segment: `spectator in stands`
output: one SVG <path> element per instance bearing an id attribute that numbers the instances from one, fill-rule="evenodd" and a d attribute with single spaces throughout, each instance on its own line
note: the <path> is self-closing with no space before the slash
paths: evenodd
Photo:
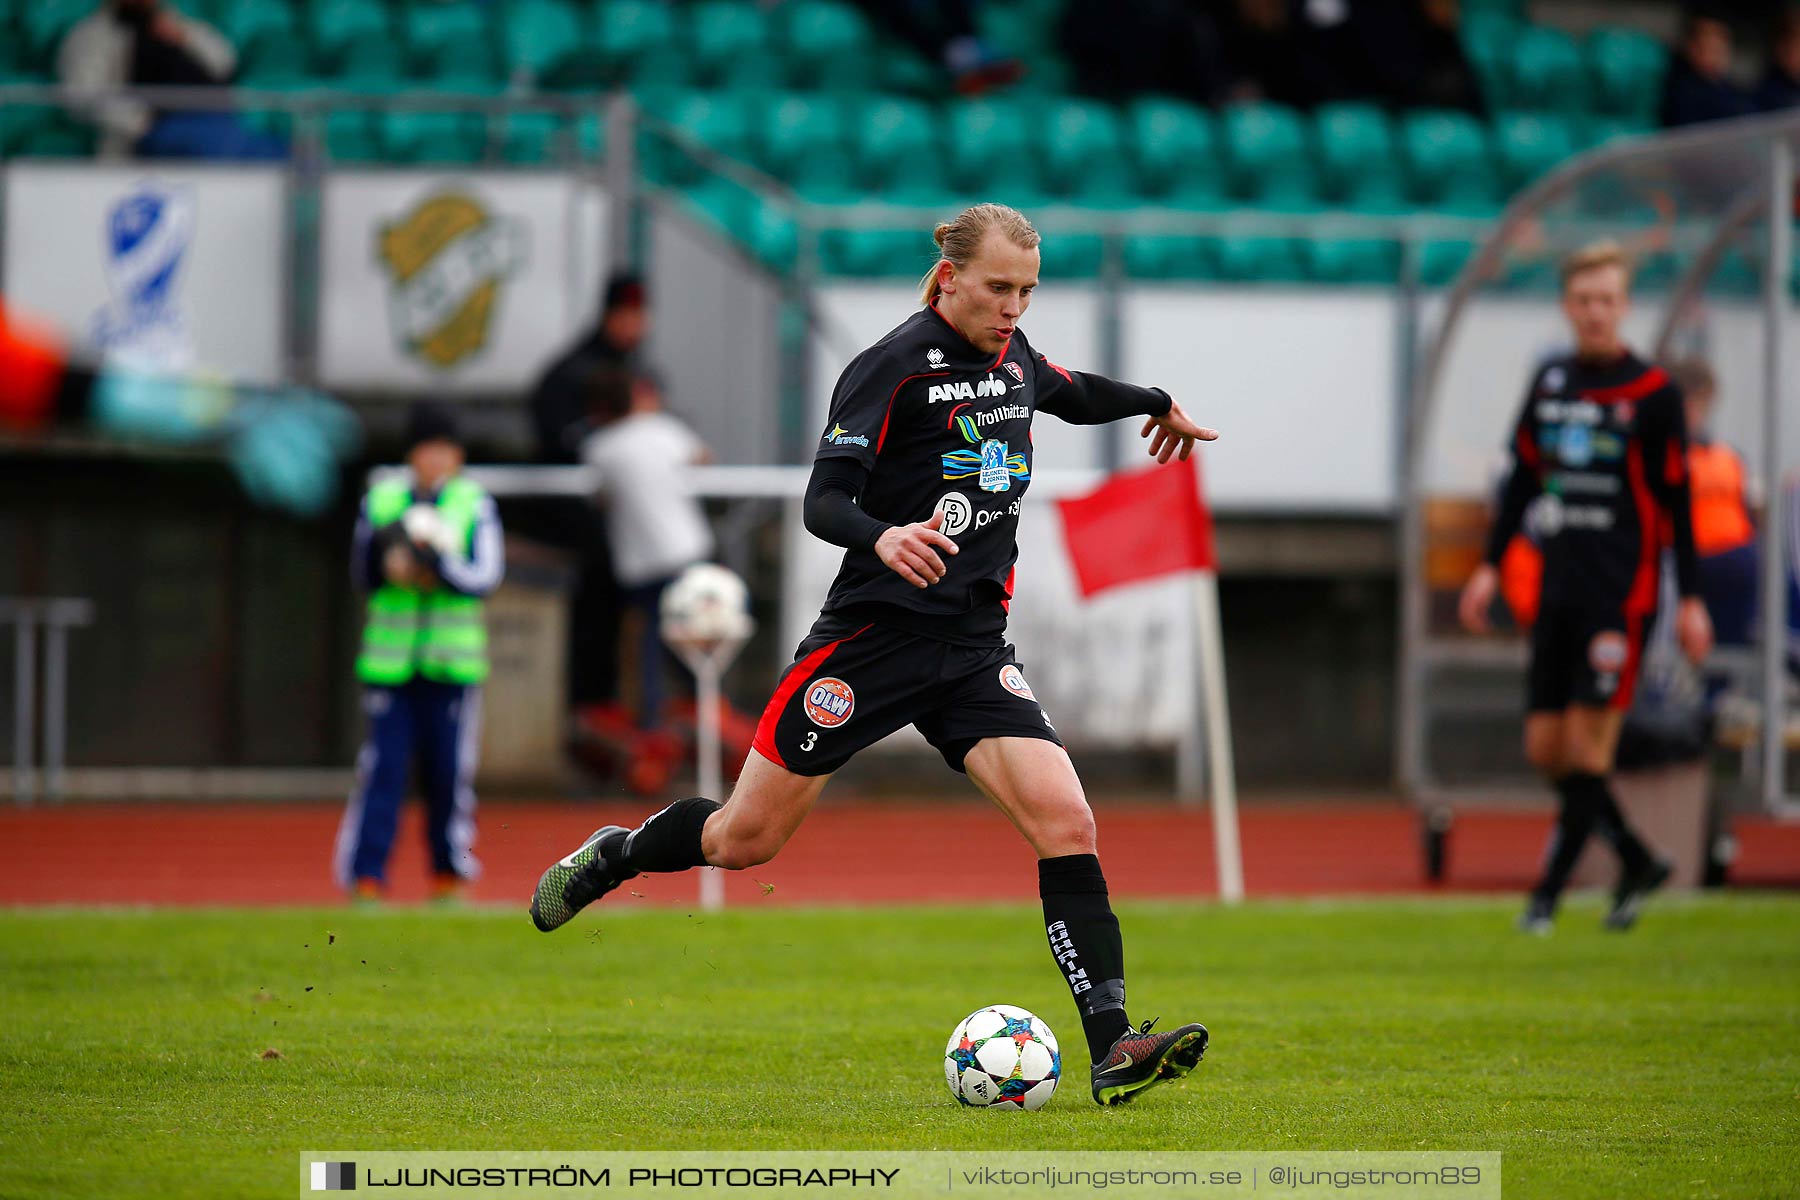
<path id="1" fill-rule="evenodd" d="M 579 720 L 602 719 L 616 698 L 620 600 L 614 580 L 606 524 L 588 501 L 575 497 L 546 497 L 508 506 L 508 522 L 528 536 L 571 551 L 577 562 L 577 577 L 569 612 L 568 699 Z M 600 316 L 593 327 L 543 373 L 530 400 L 536 448 L 534 462 L 564 466 L 581 462 L 581 445 L 605 415 L 595 411 L 594 375 L 600 369 L 629 369 L 634 364 L 651 327 L 647 293 L 642 278 L 631 272 L 618 272 L 607 281 Z"/>
<path id="2" fill-rule="evenodd" d="M 608 279 L 598 322 L 584 337 L 547 369 L 534 391 L 531 403 L 539 463 L 572 464 L 581 461 L 581 445 L 597 424 L 590 376 L 595 366 L 631 367 L 649 332 L 647 294 L 640 275 L 622 271 Z"/>
<path id="3" fill-rule="evenodd" d="M 97 93 L 130 85 L 200 87 L 229 85 L 236 67 L 236 54 L 230 43 L 214 28 L 157 0 L 110 0 L 69 30 L 59 50 L 58 72 L 61 82 L 75 92 Z M 85 112 L 101 129 L 99 152 L 103 157 L 122 157 L 134 152 L 149 157 L 262 159 L 281 157 L 286 151 L 279 141 L 248 128 L 234 113 L 223 111 L 158 111 L 137 100 L 95 99 Z"/>
<path id="4" fill-rule="evenodd" d="M 1023 74 L 1019 61 L 996 50 L 979 34 L 975 15 L 979 0 L 857 0 L 873 18 L 919 50 L 929 60 L 943 65 L 957 91 L 968 96 L 1013 82 Z"/>
<path id="5" fill-rule="evenodd" d="M 1667 71 L 1661 107 L 1661 122 L 1666 128 L 1746 115 L 1755 111 L 1749 94 L 1729 77 L 1732 58 L 1731 32 L 1723 20 L 1697 10 L 1686 17 L 1681 38 Z"/>
<path id="6" fill-rule="evenodd" d="M 1673 364 L 1670 371 L 1683 394 L 1689 441 L 1688 458 L 1693 528 L 1700 576 L 1701 593 L 1714 624 L 1717 643 L 1724 645 L 1748 645 L 1752 639 L 1757 591 L 1757 548 L 1745 464 L 1733 448 L 1712 438 L 1709 431 L 1717 389 L 1714 373 L 1705 361 L 1690 358 Z"/>
<path id="7" fill-rule="evenodd" d="M 1286 0 L 1231 0 L 1225 16 L 1225 45 L 1234 73 L 1228 98 L 1235 101 L 1263 100 L 1306 108 L 1352 95 L 1345 69 L 1350 49 L 1350 9 L 1342 2 L 1293 6 Z"/>
<path id="8" fill-rule="evenodd" d="M 1074 83 L 1082 92 L 1118 101 L 1144 92 L 1178 96 L 1198 104 L 1215 105 L 1227 101 L 1232 78 L 1219 26 L 1209 11 L 1186 0 L 1145 0 L 1124 6 L 1112 0 L 1072 0 L 1063 11 L 1057 33 L 1061 53 L 1082 65 Z"/>
<path id="9" fill-rule="evenodd" d="M 1775 111 L 1800 106 L 1800 8 L 1790 7 L 1782 12 L 1776 22 L 1765 73 L 1754 94 L 1755 107 L 1761 111 Z"/>
<path id="10" fill-rule="evenodd" d="M 1363 2 L 1352 7 L 1346 29 L 1353 48 L 1349 58 L 1350 85 L 1359 95 L 1395 106 L 1458 109 L 1481 115 L 1485 107 L 1479 81 L 1461 46 L 1459 0 L 1388 0 L 1378 3 Z"/>
<path id="11" fill-rule="evenodd" d="M 639 728 L 649 730 L 663 725 L 663 647 L 660 630 L 660 599 L 663 591 L 684 568 L 708 558 L 714 543 L 704 512 L 688 486 L 687 469 L 711 457 L 703 443 L 683 421 L 664 410 L 660 385 L 651 375 L 613 368 L 597 371 L 593 383 L 601 424 L 581 444 L 582 459 L 603 471 L 602 495 L 609 538 L 614 552 L 614 573 L 627 613 L 635 616 Z"/>

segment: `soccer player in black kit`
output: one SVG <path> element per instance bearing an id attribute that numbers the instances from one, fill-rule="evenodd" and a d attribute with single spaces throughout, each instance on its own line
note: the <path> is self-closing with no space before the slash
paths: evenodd
<path id="1" fill-rule="evenodd" d="M 1672 543 L 1680 600 L 1675 629 L 1683 652 L 1697 663 L 1710 651 L 1713 631 L 1698 589 L 1687 476 L 1685 419 L 1681 395 L 1665 371 L 1635 356 L 1620 338 L 1619 328 L 1628 306 L 1629 266 L 1621 249 L 1602 242 L 1572 255 L 1563 265 L 1563 309 L 1576 338 L 1575 353 L 1546 362 L 1532 379 L 1512 437 L 1513 466 L 1484 560 L 1466 584 L 1459 603 L 1460 620 L 1473 632 L 1486 632 L 1502 554 L 1531 510 L 1545 553 L 1541 605 L 1531 636 L 1525 754 L 1556 790 L 1561 805 L 1540 879 L 1518 924 L 1528 933 L 1550 933 L 1558 901 L 1588 838 L 1597 830 L 1619 855 L 1621 870 L 1605 925 L 1618 931 L 1630 928 L 1645 897 L 1667 879 L 1671 866 L 1654 855 L 1628 825 L 1607 782 L 1657 608 L 1663 550 Z"/>
<path id="2" fill-rule="evenodd" d="M 631 831 L 607 826 L 543 874 L 531 905 L 534 924 L 547 932 L 639 872 L 675 872 L 703 865 L 739 870 L 769 861 L 796 830 L 833 772 L 859 751 L 909 723 L 917 727 L 953 769 L 965 773 L 1005 812 L 1038 855 L 1041 898 L 1051 950 L 1073 993 L 1089 1044 L 1095 1102 L 1112 1105 L 1191 1070 L 1205 1054 L 1209 1032 L 1199 1023 L 1153 1034 L 1151 1021 L 1135 1029 L 1126 1017 L 1122 941 L 1096 851 L 1095 823 L 1074 767 L 1003 637 L 1013 582 L 1018 514 L 1032 475 L 1031 421 L 1040 410 L 1079 425 L 1140 416 L 1151 455 L 1163 462 L 1218 434 L 1197 426 L 1166 393 L 1059 367 L 1034 350 L 1018 326 L 1038 283 L 1039 235 L 1015 209 L 983 203 L 934 231 L 942 256 L 922 283 L 922 308 L 850 363 L 838 381 L 803 506 L 807 529 L 847 550 L 821 614 L 768 703 L 738 782 L 725 805 L 700 797 L 678 800 Z"/>

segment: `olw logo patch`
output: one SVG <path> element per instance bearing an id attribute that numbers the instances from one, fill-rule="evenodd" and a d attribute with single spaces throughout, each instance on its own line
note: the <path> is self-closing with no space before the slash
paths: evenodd
<path id="1" fill-rule="evenodd" d="M 526 252 L 525 230 L 520 221 L 491 213 L 479 200 L 458 191 L 447 191 L 424 199 L 410 213 L 380 228 L 376 252 L 391 276 L 390 317 L 395 335 L 408 352 L 434 367 L 447 370 L 482 350 L 487 344 L 503 282 L 523 265 Z"/>

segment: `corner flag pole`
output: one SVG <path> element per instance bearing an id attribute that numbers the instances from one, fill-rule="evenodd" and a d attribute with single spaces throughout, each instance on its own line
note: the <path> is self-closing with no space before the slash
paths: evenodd
<path id="1" fill-rule="evenodd" d="M 1216 569 L 1204 569 L 1193 572 L 1192 594 L 1196 636 L 1196 644 L 1207 749 L 1207 758 L 1219 894 L 1223 902 L 1236 905 L 1244 898 L 1243 868 L 1237 814 L 1237 799 L 1227 703 L 1218 586 Z"/>

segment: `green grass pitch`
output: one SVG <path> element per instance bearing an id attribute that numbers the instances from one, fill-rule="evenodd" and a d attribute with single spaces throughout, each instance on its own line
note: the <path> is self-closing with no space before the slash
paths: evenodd
<path id="1" fill-rule="evenodd" d="M 1661 899 L 1628 937 L 1600 932 L 1597 901 L 1576 901 L 1547 941 L 1512 932 L 1513 898 L 1211 906 L 1123 904 L 1133 1016 L 1208 1022 L 1214 1049 L 1192 1077 L 1128 1107 L 1101 1111 L 1089 1101 L 1078 1020 L 1044 945 L 1036 907 L 793 910 L 765 906 L 720 914 L 598 909 L 549 937 L 532 931 L 523 910 L 9 911 L 0 925 L 0 1197 L 288 1195 L 302 1148 L 584 1150 L 627 1149 L 1500 1149 L 1507 1197 L 1793 1196 L 1800 1181 L 1800 898 Z M 939 1056 L 950 1029 L 967 1011 L 995 1001 L 1023 1004 L 1049 1019 L 1069 1054 L 1063 1089 L 1040 1114 L 962 1110 L 944 1089 Z"/>

